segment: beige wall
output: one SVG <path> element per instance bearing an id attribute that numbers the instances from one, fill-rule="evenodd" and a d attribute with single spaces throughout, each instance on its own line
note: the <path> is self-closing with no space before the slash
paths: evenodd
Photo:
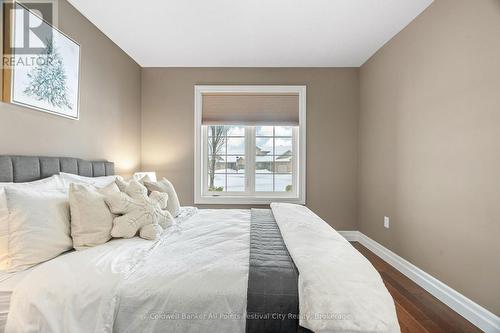
<path id="1" fill-rule="evenodd" d="M 143 69 L 142 122 L 142 157 L 143 169 L 158 171 L 160 176 L 166 176 L 173 180 L 179 193 L 182 204 L 187 205 L 193 204 L 194 196 L 194 84 L 294 84 L 307 85 L 307 205 L 332 225 L 340 230 L 354 230 L 356 222 L 356 193 L 357 133 L 359 92 L 358 69 L 276 69 L 242 68 L 214 69 L 209 68 L 159 69 Z"/>
<path id="2" fill-rule="evenodd" d="M 383 48 L 361 68 L 360 76 L 361 90 L 359 188 L 359 227 L 361 231 L 421 268 L 496 314 L 500 315 L 500 111 L 500 0 L 436 0 L 427 10 Z M 391 228 L 387 230 L 383 228 L 383 215 L 391 216 Z"/>
<path id="3" fill-rule="evenodd" d="M 21 107 L 0 103 L 0 154 L 29 154 L 67 156 L 94 159 L 106 159 L 116 162 L 116 171 L 127 174 L 140 167 L 140 120 L 141 68 L 118 47 L 70 5 L 65 1 L 59 0 L 59 28 L 81 44 L 81 61 L 80 120 L 76 121 Z"/>

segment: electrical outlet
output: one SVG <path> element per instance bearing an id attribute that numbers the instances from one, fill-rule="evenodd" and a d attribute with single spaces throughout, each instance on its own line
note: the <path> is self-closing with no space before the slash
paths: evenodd
<path id="1" fill-rule="evenodd" d="M 384 227 L 388 229 L 390 228 L 390 218 L 388 216 L 384 216 Z"/>

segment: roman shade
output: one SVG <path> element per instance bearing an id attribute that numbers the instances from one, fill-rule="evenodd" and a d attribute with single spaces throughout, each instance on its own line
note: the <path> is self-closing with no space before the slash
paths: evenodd
<path id="1" fill-rule="evenodd" d="M 274 125 L 295 126 L 299 125 L 299 93 L 202 93 L 202 125 Z"/>

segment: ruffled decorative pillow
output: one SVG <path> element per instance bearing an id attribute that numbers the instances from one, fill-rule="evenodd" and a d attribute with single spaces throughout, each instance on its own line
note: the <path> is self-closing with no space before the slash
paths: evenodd
<path id="1" fill-rule="evenodd" d="M 137 181 L 139 184 L 144 185 L 144 182 L 149 181 L 147 182 L 151 181 L 151 180 L 148 175 L 145 175 L 145 176 L 138 180 L 136 180 L 132 179 L 128 181 L 123 179 L 124 178 L 117 178 L 115 182 L 118 187 L 120 190 L 120 191 L 124 192 L 127 186 L 133 181 Z"/>
<path id="2" fill-rule="evenodd" d="M 164 177 L 161 181 L 157 182 L 152 182 L 149 180 L 144 180 L 144 186 L 151 192 L 155 191 L 168 194 L 168 198 L 167 209 L 171 214 L 172 216 L 176 217 L 180 214 L 181 210 L 181 206 L 176 192 L 174 187 L 172 183 L 165 178 Z"/>
<path id="3" fill-rule="evenodd" d="M 114 218 L 111 236 L 117 238 L 133 238 L 139 231 L 139 236 L 145 239 L 152 240 L 156 239 L 160 236 L 164 229 L 171 225 L 173 221 L 173 217 L 169 212 L 165 210 L 168 199 L 168 194 L 157 192 L 152 192 L 150 196 L 147 195 L 147 190 L 143 185 L 136 181 L 132 181 L 124 188 L 124 192 L 110 194 L 104 198 L 112 213 L 120 216 Z"/>

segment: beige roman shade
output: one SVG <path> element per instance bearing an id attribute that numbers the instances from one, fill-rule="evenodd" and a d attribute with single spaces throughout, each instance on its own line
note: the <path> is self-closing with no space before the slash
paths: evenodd
<path id="1" fill-rule="evenodd" d="M 203 103 L 202 120 L 202 125 L 274 125 L 299 126 L 299 95 L 295 93 L 203 93 L 202 98 Z"/>

